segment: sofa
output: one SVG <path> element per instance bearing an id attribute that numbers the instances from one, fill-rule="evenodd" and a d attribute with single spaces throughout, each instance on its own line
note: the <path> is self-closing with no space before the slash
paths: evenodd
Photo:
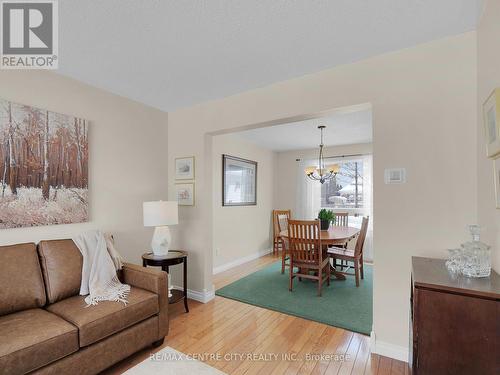
<path id="1" fill-rule="evenodd" d="M 103 301 L 96 305 L 87 307 L 83 296 L 79 295 L 81 279 L 82 255 L 72 240 L 40 241 L 37 247 L 34 242 L 0 247 L 0 374 L 96 374 L 137 351 L 152 345 L 157 346 L 162 344 L 169 328 L 168 315 L 167 277 L 165 272 L 126 263 L 118 276 L 125 283 L 131 286 L 128 303 Z"/>

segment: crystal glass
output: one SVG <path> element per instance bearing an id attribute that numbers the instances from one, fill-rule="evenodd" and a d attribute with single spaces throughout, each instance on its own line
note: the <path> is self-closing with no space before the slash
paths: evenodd
<path id="1" fill-rule="evenodd" d="M 456 249 L 450 249 L 448 250 L 449 254 L 449 258 L 446 262 L 446 266 L 448 270 L 452 273 L 456 275 L 460 274 L 462 271 L 463 265 L 463 261 L 462 250 L 463 249 L 460 248 Z"/>
<path id="2" fill-rule="evenodd" d="M 480 241 L 480 227 L 476 225 L 470 225 L 469 229 L 473 239 L 461 245 L 461 273 L 468 277 L 480 278 L 481 277 L 489 277 L 491 272 L 490 246 L 485 244 Z"/>

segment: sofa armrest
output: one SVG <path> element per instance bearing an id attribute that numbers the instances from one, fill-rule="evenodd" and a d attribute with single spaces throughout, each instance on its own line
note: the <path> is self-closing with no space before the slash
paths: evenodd
<path id="1" fill-rule="evenodd" d="M 129 263 L 124 263 L 122 271 L 123 282 L 132 286 L 147 290 L 158 295 L 159 306 L 158 323 L 159 321 L 158 332 L 158 340 L 163 339 L 168 333 L 169 324 L 168 311 L 168 280 L 166 272 Z"/>

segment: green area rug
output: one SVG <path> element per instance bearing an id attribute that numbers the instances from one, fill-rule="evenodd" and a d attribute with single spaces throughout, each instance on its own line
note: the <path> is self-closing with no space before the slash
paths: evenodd
<path id="1" fill-rule="evenodd" d="M 292 293 L 288 289 L 289 277 L 287 268 L 285 274 L 281 274 L 281 263 L 280 261 L 236 281 L 216 291 L 216 295 L 236 300 L 269 309 L 357 332 L 369 335 L 372 328 L 372 303 L 373 299 L 372 286 L 372 266 L 365 265 L 365 278 L 360 281 L 360 287 L 356 288 L 354 277 L 347 275 L 347 280 L 343 281 L 332 279 L 330 286 L 324 284 L 321 297 L 317 297 L 317 283 L 313 281 L 304 279 L 300 283 L 296 277 Z"/>

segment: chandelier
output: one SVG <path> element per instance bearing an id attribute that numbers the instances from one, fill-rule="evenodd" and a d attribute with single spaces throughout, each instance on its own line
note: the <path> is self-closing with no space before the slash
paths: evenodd
<path id="1" fill-rule="evenodd" d="M 323 154 L 323 146 L 324 148 L 323 139 L 323 129 L 327 126 L 321 125 L 317 127 L 320 129 L 321 135 L 321 142 L 319 146 L 319 151 L 318 166 L 313 166 L 305 168 L 305 173 L 308 178 L 315 181 L 318 181 L 322 184 L 336 176 L 340 168 L 338 164 L 325 165 L 325 162 Z"/>

